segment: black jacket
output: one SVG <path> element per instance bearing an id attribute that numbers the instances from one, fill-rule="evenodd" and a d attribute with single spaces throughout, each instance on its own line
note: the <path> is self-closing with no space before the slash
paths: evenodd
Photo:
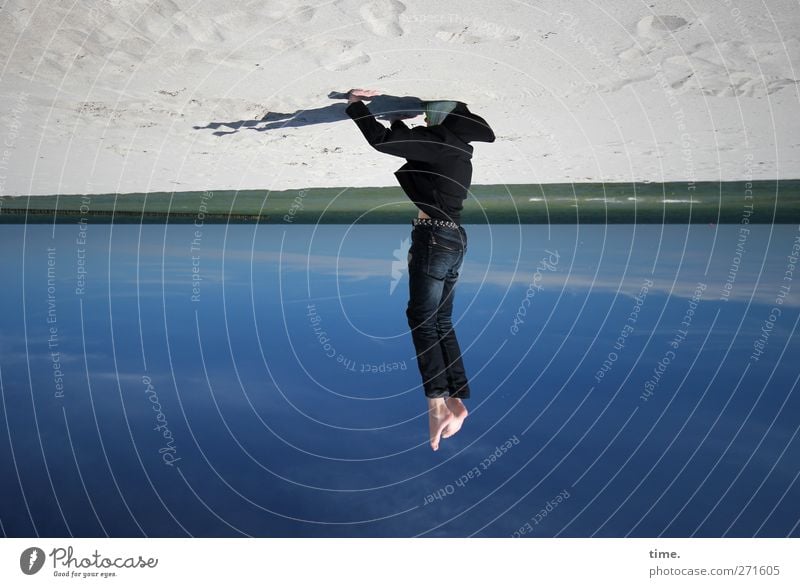
<path id="1" fill-rule="evenodd" d="M 408 159 L 406 164 L 394 172 L 402 188 L 415 205 L 431 217 L 460 223 L 460 216 L 472 177 L 472 167 L 471 160 L 473 148 L 469 143 L 473 141 L 494 142 L 495 135 L 484 119 L 470 112 L 464 103 L 458 101 L 456 106 L 439 125 L 408 128 L 401 120 L 394 121 L 388 129 L 377 121 L 363 102 L 357 101 L 349 104 L 345 111 L 354 120 L 369 143 L 378 151 Z"/>

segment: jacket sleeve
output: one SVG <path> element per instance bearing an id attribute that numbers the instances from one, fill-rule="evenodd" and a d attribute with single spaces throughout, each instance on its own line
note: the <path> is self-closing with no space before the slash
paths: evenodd
<path id="1" fill-rule="evenodd" d="M 431 131 L 426 127 L 417 127 L 410 129 L 400 120 L 394 121 L 388 129 L 374 118 L 373 114 L 369 110 L 360 100 L 349 104 L 345 111 L 355 122 L 371 146 L 380 152 L 405 158 L 411 160 L 433 162 L 440 157 L 446 144 L 441 137 Z"/>

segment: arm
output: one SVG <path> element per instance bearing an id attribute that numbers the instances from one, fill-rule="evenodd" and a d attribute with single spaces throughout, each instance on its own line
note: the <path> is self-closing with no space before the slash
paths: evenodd
<path id="1" fill-rule="evenodd" d="M 380 152 L 401 157 L 412 160 L 432 162 L 438 159 L 441 155 L 444 144 L 440 137 L 425 127 L 417 127 L 410 129 L 400 120 L 395 120 L 388 129 L 376 120 L 367 107 L 360 101 L 354 101 L 346 108 L 346 112 L 356 123 L 370 145 Z"/>

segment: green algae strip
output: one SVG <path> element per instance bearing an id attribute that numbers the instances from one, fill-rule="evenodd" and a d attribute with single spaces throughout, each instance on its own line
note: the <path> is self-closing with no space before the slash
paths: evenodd
<path id="1" fill-rule="evenodd" d="M 462 224 L 633 223 L 800 223 L 800 180 L 767 180 L 748 182 L 594 183 L 483 185 L 472 186 L 462 214 Z M 204 223 L 333 224 L 406 224 L 416 215 L 416 209 L 399 187 L 355 188 L 327 188 L 274 191 L 265 190 L 168 192 L 43 196 L 0 197 L 0 223 L 104 222 L 135 223 L 193 223 L 199 220 Z"/>

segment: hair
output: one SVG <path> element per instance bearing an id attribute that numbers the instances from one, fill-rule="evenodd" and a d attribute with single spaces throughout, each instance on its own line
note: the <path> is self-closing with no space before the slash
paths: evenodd
<path id="1" fill-rule="evenodd" d="M 431 101 L 425 102 L 425 113 L 428 119 L 428 125 L 431 126 L 441 124 L 448 114 L 456 107 L 457 103 L 454 101 L 446 101 L 440 100 L 438 101 Z"/>

